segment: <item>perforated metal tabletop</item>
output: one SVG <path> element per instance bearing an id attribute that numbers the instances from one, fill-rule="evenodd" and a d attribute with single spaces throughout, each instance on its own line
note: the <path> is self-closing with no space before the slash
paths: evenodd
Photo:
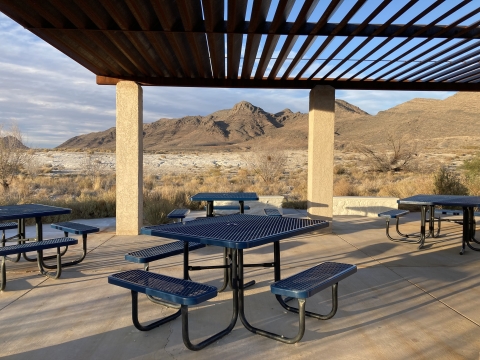
<path id="1" fill-rule="evenodd" d="M 442 205 L 450 206 L 471 207 L 476 207 L 480 206 L 480 196 L 474 196 L 452 195 L 437 195 L 431 194 L 427 195 L 421 194 L 423 195 L 417 195 L 398 200 L 397 202 L 400 204 L 419 205 L 427 206 Z"/>
<path id="2" fill-rule="evenodd" d="M 271 217 L 254 215 L 237 214 L 218 217 L 201 219 L 191 222 L 152 226 L 142 228 L 142 234 L 168 238 L 178 240 L 214 245 L 228 248 L 243 249 L 255 247 L 319 229 L 324 228 L 328 226 L 328 222 L 321 220 L 315 220 L 280 217 Z"/>
<path id="3" fill-rule="evenodd" d="M 191 197 L 191 201 L 254 201 L 259 200 L 258 195 L 252 192 L 248 193 L 239 192 L 235 193 L 234 191 L 229 193 L 199 193 Z"/>
<path id="4" fill-rule="evenodd" d="M 71 213 L 71 209 L 51 206 L 39 204 L 19 204 L 21 205 L 16 205 L 0 206 L 0 220 L 25 219 L 25 218 L 42 217 L 47 216 L 68 214 Z"/>

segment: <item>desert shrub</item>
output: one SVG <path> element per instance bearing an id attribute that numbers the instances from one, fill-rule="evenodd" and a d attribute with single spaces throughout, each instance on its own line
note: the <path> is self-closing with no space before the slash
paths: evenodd
<path id="1" fill-rule="evenodd" d="M 391 133 L 387 135 L 387 144 L 388 150 L 386 151 L 379 150 L 373 147 L 362 144 L 351 144 L 354 150 L 364 155 L 367 165 L 375 171 L 381 172 L 398 171 L 402 171 L 407 170 L 415 165 L 414 161 L 417 155 L 417 143 L 404 138 Z"/>
<path id="2" fill-rule="evenodd" d="M 334 184 L 333 189 L 334 196 L 358 196 L 359 194 L 358 190 L 354 184 L 347 178 L 345 177 L 341 177 L 341 178 L 337 180 Z"/>
<path id="3" fill-rule="evenodd" d="M 470 159 L 466 160 L 461 167 L 465 172 L 465 175 L 470 178 L 472 177 L 476 177 L 480 175 L 480 154 L 476 154 L 475 156 Z"/>
<path id="4" fill-rule="evenodd" d="M 249 153 L 243 155 L 243 159 L 248 165 L 248 167 L 266 183 L 269 184 L 278 179 L 284 172 L 287 161 L 287 156 L 284 150 L 276 148 L 258 148 L 253 150 Z"/>
<path id="5" fill-rule="evenodd" d="M 455 195 L 467 195 L 468 191 L 467 187 L 463 184 L 458 174 L 444 166 L 441 166 L 434 176 L 434 180 L 433 184 L 435 189 L 433 189 L 435 194 Z"/>

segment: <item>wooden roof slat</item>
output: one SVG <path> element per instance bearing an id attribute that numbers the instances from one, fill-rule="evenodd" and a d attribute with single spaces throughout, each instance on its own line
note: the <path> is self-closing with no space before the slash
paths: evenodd
<path id="1" fill-rule="evenodd" d="M 198 76 L 198 70 L 196 66 L 191 66 L 192 64 L 191 60 L 193 56 L 188 46 L 188 41 L 185 33 L 172 33 L 171 30 L 175 29 L 184 30 L 182 20 L 178 10 L 178 8 L 174 2 L 166 0 L 149 0 L 154 9 L 155 13 L 159 20 L 162 27 L 166 32 L 165 37 L 174 53 L 177 61 L 179 62 L 185 76 L 193 78 Z"/>
<path id="2" fill-rule="evenodd" d="M 287 79 L 293 70 L 300 62 L 307 51 L 309 50 L 316 38 L 313 34 L 317 32 L 324 27 L 330 17 L 336 10 L 341 4 L 345 0 L 331 0 L 330 4 L 320 18 L 315 27 L 307 37 L 303 44 L 290 64 L 283 75 L 281 79 Z"/>
<path id="3" fill-rule="evenodd" d="M 279 35 L 275 35 L 269 34 L 266 39 L 258 64 L 255 74 L 254 79 L 262 79 L 264 75 L 273 53 L 280 37 Z M 277 8 L 270 28 L 270 32 L 274 33 L 284 24 L 290 13 L 295 2 L 294 0 L 280 0 Z"/>
<path id="4" fill-rule="evenodd" d="M 285 62 L 293 47 L 298 39 L 299 35 L 294 35 L 301 27 L 305 25 L 308 19 L 318 4 L 319 0 L 306 0 L 303 5 L 293 25 L 289 35 L 288 35 L 270 72 L 268 78 L 271 79 L 275 79 L 279 71 Z"/>
<path id="5" fill-rule="evenodd" d="M 477 62 L 468 67 L 465 68 L 465 67 L 460 70 L 453 72 L 451 72 L 444 76 L 436 79 L 433 81 L 438 82 L 446 81 L 450 82 L 454 82 L 467 78 L 480 74 L 480 68 Z"/>
<path id="6" fill-rule="evenodd" d="M 206 37 L 204 33 L 191 33 L 187 35 L 188 43 L 195 59 L 195 61 L 200 77 L 211 78 L 212 74 L 208 53 L 208 49 Z M 202 8 L 200 0 L 177 0 L 177 4 L 179 8 L 183 24 L 186 31 L 193 31 L 201 25 L 203 25 L 202 12 Z"/>
<path id="7" fill-rule="evenodd" d="M 143 61 L 144 68 L 151 74 L 157 74 L 161 76 L 167 71 L 163 65 L 159 62 L 155 51 L 143 33 L 134 33 L 126 32 L 124 34 L 126 39 L 128 39 L 127 46 L 131 43 L 136 50 Z M 113 19 L 122 30 L 126 30 L 140 28 L 140 26 L 130 11 L 126 3 L 109 0 L 100 0 L 100 1 Z"/>
<path id="8" fill-rule="evenodd" d="M 374 37 L 379 35 L 383 33 L 392 23 L 407 11 L 420 0 L 412 0 L 404 5 L 401 9 L 392 15 L 382 26 L 378 27 L 374 33 L 369 36 L 359 45 L 347 55 L 324 76 L 322 80 L 326 79 L 332 74 L 353 56 L 371 41 Z M 343 76 L 356 66 L 356 62 L 355 64 L 351 66 L 335 79 L 338 79 Z M 365 60 L 369 56 L 364 56 L 361 61 Z"/>
<path id="9" fill-rule="evenodd" d="M 422 76 L 421 80 L 426 82 L 430 81 L 434 81 L 437 79 L 463 68 L 474 64 L 480 61 L 480 49 L 475 51 L 452 62 L 443 66 L 439 69 L 438 69 L 432 74 L 427 77 Z"/>
<path id="10" fill-rule="evenodd" d="M 480 69 L 479 69 L 468 75 L 470 76 L 466 77 L 457 80 L 454 82 L 458 82 L 465 83 L 471 82 L 480 78 Z"/>
<path id="11" fill-rule="evenodd" d="M 241 77 L 246 79 L 250 78 L 255 61 L 256 54 L 257 54 L 262 35 L 253 34 L 258 28 L 261 25 L 265 23 L 268 12 L 271 2 L 271 0 L 255 0 L 252 7 L 251 17 L 249 27 L 249 34 L 247 35 L 247 39 L 245 47 L 244 59 L 242 69 Z"/>
<path id="12" fill-rule="evenodd" d="M 230 79 L 235 79 L 238 77 L 238 73 L 240 60 L 243 35 L 238 34 L 228 33 L 227 36 L 227 77 Z M 230 0 L 228 3 L 227 14 L 228 12 L 227 25 L 227 31 L 232 31 L 238 28 L 240 24 L 244 21 L 246 12 L 247 0 Z"/>
<path id="13" fill-rule="evenodd" d="M 383 10 L 389 5 L 392 0 L 385 0 L 367 16 L 364 20 L 353 33 L 346 38 L 331 54 L 309 77 L 309 79 L 313 79 L 323 68 L 329 64 L 331 60 L 353 40 L 357 34 L 363 30 L 368 24 L 372 20 Z"/>
<path id="14" fill-rule="evenodd" d="M 224 34 L 217 34 L 207 33 L 207 39 L 209 48 L 210 58 L 213 76 L 215 78 L 225 78 L 225 39 Z M 205 20 L 205 27 L 206 31 L 213 31 L 217 29 L 223 29 L 224 21 L 224 1 L 218 2 L 214 0 L 202 0 L 203 9 Z"/>
<path id="15" fill-rule="evenodd" d="M 438 62 L 433 64 L 426 68 L 420 69 L 409 76 L 409 81 L 418 81 L 447 68 L 451 65 L 451 59 L 457 58 L 457 57 L 467 53 L 470 51 L 479 47 L 479 43 L 475 40 L 472 44 L 453 53 L 450 53 L 444 57 L 440 59 L 437 58 Z M 469 55 L 467 54 L 459 59 L 468 59 Z M 440 66 L 439 65 L 439 64 L 445 64 Z M 435 67 L 439 66 L 438 68 Z"/>
<path id="16" fill-rule="evenodd" d="M 451 51 L 469 41 L 469 39 L 464 39 L 454 45 L 440 51 L 423 60 L 419 63 L 405 69 L 386 80 L 390 81 L 396 78 L 400 81 L 399 76 L 403 75 L 411 71 L 412 69 L 417 68 L 422 65 Z M 432 53 L 432 48 L 427 49 L 411 59 L 409 61 L 414 61 L 419 58 L 420 58 L 429 53 Z M 384 76 L 396 71 L 401 68 L 407 65 L 406 63 L 399 65 L 383 75 Z M 440 47 L 446 44 L 453 39 L 446 39 L 435 45 L 434 44 L 434 48 Z M 468 31 L 469 28 L 475 28 L 480 26 L 480 20 L 468 26 L 464 31 Z"/>
<path id="17" fill-rule="evenodd" d="M 0 9 L 6 14 L 13 19 L 19 19 L 22 26 L 29 28 L 31 27 L 40 28 L 44 27 L 51 28 L 52 26 L 41 16 L 30 8 L 26 7 L 20 7 L 16 1 L 12 0 L 5 0 L 0 5 Z"/>
<path id="18" fill-rule="evenodd" d="M 413 24 L 417 21 L 421 19 L 428 14 L 437 7 L 441 5 L 445 0 L 439 0 L 432 4 L 412 19 L 408 23 L 398 30 L 398 35 L 405 31 Z M 376 46 L 373 50 L 368 53 L 367 57 L 381 49 L 385 45 L 393 39 L 397 34 L 393 34 L 386 39 L 380 44 Z M 363 68 L 354 75 L 347 80 L 354 78 L 364 71 L 380 61 L 383 57 L 380 57 L 370 63 Z"/>
<path id="19" fill-rule="evenodd" d="M 321 54 L 334 38 L 338 33 L 347 23 L 365 4 L 367 0 L 357 0 L 353 6 L 349 11 L 344 17 L 338 25 L 332 32 L 325 40 L 319 48 L 312 56 L 307 62 L 305 66 L 299 71 L 295 78 L 296 79 L 300 79 L 301 75 L 305 73 L 317 58 Z"/>
<path id="20" fill-rule="evenodd" d="M 400 59 L 410 54 L 421 47 L 429 42 L 433 37 L 433 36 L 422 41 L 418 44 L 410 48 L 409 49 L 372 72 L 364 77 L 364 79 L 372 77 L 375 74 L 390 66 Z M 420 31 L 424 32 L 430 27 L 437 23 L 438 23 L 457 11 L 469 4 L 473 0 L 465 0 L 455 6 L 448 11 L 444 13 L 439 17 L 434 20 L 424 29 L 420 30 Z M 439 31 L 441 32 L 446 32 L 452 27 L 461 22 L 466 20 L 480 11 L 478 8 L 477 11 L 474 11 L 460 19 L 448 26 Z M 385 57 L 389 55 L 409 42 L 413 37 L 406 39 L 390 50 L 390 51 L 383 55 Z M 378 76 L 375 80 L 380 80 Z"/>

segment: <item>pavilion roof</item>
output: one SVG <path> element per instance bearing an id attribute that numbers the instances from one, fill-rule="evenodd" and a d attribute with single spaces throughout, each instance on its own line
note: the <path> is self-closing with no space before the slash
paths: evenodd
<path id="1" fill-rule="evenodd" d="M 115 84 L 119 79 L 135 81 L 147 85 L 172 86 L 265 88 L 312 88 L 316 85 L 330 85 L 338 89 L 435 90 L 480 91 L 480 1 L 476 0 L 296 0 L 41 0 L 0 0 L 0 11 L 95 74 L 99 84 Z"/>

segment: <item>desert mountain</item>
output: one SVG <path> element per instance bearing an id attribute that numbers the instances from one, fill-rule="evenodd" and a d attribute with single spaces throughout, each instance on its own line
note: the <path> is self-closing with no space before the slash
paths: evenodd
<path id="1" fill-rule="evenodd" d="M 270 113 L 244 100 L 230 109 L 220 110 L 206 116 L 188 116 L 177 119 L 163 119 L 144 125 L 144 149 L 148 151 L 169 150 L 212 150 L 229 148 L 233 150 L 264 145 L 280 146 L 287 149 L 307 149 L 308 114 L 285 109 L 276 113 Z M 417 98 L 372 116 L 359 108 L 342 100 L 336 100 L 335 112 L 336 120 L 335 148 L 342 148 L 351 142 L 361 142 L 367 144 L 381 144 L 386 142 L 388 133 L 408 139 L 416 139 L 428 146 L 464 146 L 480 139 L 480 93 L 458 93 L 444 100 L 438 100 Z M 58 146 L 59 149 L 82 149 L 115 150 L 115 127 L 105 131 L 77 136 Z"/>
<path id="2" fill-rule="evenodd" d="M 152 123 L 144 125 L 144 149 L 150 151 L 172 149 L 206 149 L 210 150 L 227 147 L 234 148 L 242 148 L 254 145 L 258 142 L 268 141 L 274 143 L 278 143 L 288 148 L 307 148 L 307 114 L 296 112 L 286 109 L 274 114 L 268 112 L 244 100 L 236 104 L 232 109 L 220 110 L 206 116 L 188 116 L 178 119 L 161 119 Z M 111 128 L 106 131 L 77 136 L 66 141 L 56 148 L 63 149 L 83 149 L 81 148 L 111 150 L 115 149 L 115 128 Z M 361 116 L 369 116 L 366 112 L 342 100 L 336 100 L 336 119 L 353 118 Z"/>

